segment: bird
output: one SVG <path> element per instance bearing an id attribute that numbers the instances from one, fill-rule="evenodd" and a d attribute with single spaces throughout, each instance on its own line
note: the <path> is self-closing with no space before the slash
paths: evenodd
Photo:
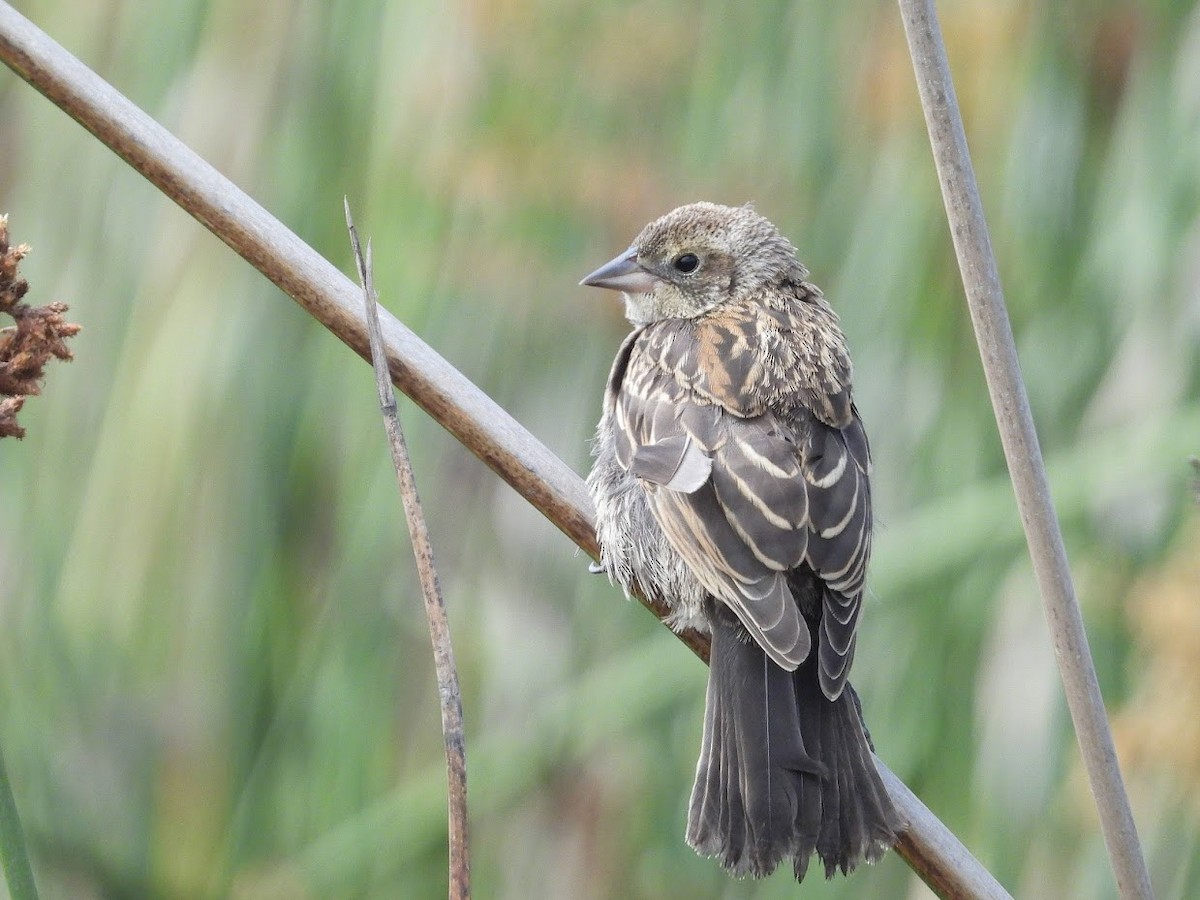
<path id="1" fill-rule="evenodd" d="M 701 856 L 714 857 L 735 876 L 765 877 L 786 860 L 800 882 L 815 852 L 829 878 L 882 858 L 906 827 L 878 773 L 859 698 L 849 682 L 871 548 L 870 448 L 852 393 L 852 362 L 838 316 L 778 228 L 753 209 L 698 202 L 679 207 L 645 226 L 628 249 L 583 279 L 581 284 L 621 292 L 632 331 L 620 346 L 607 381 L 587 484 L 595 507 L 600 560 L 592 566 L 629 591 L 639 588 L 659 598 L 670 611 L 666 623 L 678 631 L 693 627 L 712 636 L 700 755 L 688 808 L 686 840 Z"/>

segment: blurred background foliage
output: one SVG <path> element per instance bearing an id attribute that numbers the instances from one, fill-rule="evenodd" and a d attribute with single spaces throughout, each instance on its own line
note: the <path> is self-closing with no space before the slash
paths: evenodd
<path id="1" fill-rule="evenodd" d="M 856 357 L 857 396 L 876 450 L 877 553 L 855 677 L 880 754 L 1018 897 L 1115 897 L 1061 692 L 974 346 L 894 3 L 475 0 L 448 3 L 189 0 L 29 0 L 25 13 L 349 272 L 342 195 L 373 243 L 384 303 L 582 473 L 609 363 L 626 327 L 612 298 L 576 287 L 579 277 L 626 246 L 643 223 L 683 201 L 753 202 L 790 236 L 842 315 Z M 30 436 L 0 446 L 0 731 L 46 897 L 435 897 L 444 894 L 444 777 L 433 671 L 415 577 L 368 367 L 26 84 L 0 70 L 0 208 L 33 252 L 23 266 L 34 302 L 67 301 L 85 330 L 22 416 Z M 1200 897 L 1200 525 L 1187 458 L 1200 447 L 1200 10 L 1189 2 L 943 0 L 942 17 L 1028 383 L 1137 818 L 1161 898 Z M 796 897 L 789 875 L 738 883 L 684 846 L 683 817 L 698 747 L 705 669 L 654 620 L 586 568 L 570 543 L 410 404 L 403 412 L 434 537 L 465 687 L 476 893 L 480 897 Z M 805 882 L 806 897 L 928 897 L 897 856 L 845 880 Z"/>

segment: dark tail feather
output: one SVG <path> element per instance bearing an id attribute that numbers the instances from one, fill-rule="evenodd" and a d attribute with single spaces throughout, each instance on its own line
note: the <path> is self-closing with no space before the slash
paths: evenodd
<path id="1" fill-rule="evenodd" d="M 848 683 L 837 700 L 830 702 L 820 690 L 814 654 L 795 672 L 784 671 L 742 633 L 736 618 L 721 607 L 713 617 L 713 635 L 702 747 L 689 809 L 687 841 L 701 855 L 716 857 L 737 875 L 763 876 L 771 873 L 783 859 L 791 859 L 797 880 L 804 878 L 813 851 L 821 857 L 828 878 L 838 869 L 847 874 L 863 860 L 876 862 L 894 843 L 903 825 L 875 768 L 857 697 Z"/>

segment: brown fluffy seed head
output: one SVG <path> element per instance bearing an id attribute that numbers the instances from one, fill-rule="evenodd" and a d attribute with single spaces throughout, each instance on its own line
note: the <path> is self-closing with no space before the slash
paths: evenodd
<path id="1" fill-rule="evenodd" d="M 797 258 L 795 248 L 771 222 L 748 206 L 731 207 L 705 202 L 698 202 L 677 208 L 646 226 L 633 243 L 637 265 L 656 280 L 650 293 L 626 293 L 627 316 L 637 325 L 672 318 L 694 318 L 726 302 L 735 302 L 784 281 L 801 282 L 808 272 Z"/>

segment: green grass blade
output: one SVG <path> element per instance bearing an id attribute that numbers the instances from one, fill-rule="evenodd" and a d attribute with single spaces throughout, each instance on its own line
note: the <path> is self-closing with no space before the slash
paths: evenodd
<path id="1" fill-rule="evenodd" d="M 30 864 L 23 831 L 9 781 L 2 751 L 0 751 L 0 860 L 12 900 L 36 900 L 38 895 Z"/>

